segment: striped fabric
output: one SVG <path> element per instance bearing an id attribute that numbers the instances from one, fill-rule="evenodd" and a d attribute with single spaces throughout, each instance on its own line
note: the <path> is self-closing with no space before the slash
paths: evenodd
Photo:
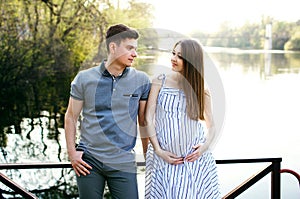
<path id="1" fill-rule="evenodd" d="M 145 199 L 216 199 L 220 198 L 219 186 L 215 161 L 211 153 L 212 152 L 205 152 L 196 162 L 184 162 L 184 164 L 178 165 L 171 165 L 165 162 L 153 152 L 152 144 L 149 144 L 146 159 L 146 176 Z M 156 113 L 156 127 L 157 137 L 162 148 L 183 157 L 192 152 L 192 146 L 205 142 L 205 131 L 201 122 L 189 119 L 186 113 L 186 102 L 184 92 L 178 89 L 166 87 L 163 85 L 158 96 L 158 99 Z"/>

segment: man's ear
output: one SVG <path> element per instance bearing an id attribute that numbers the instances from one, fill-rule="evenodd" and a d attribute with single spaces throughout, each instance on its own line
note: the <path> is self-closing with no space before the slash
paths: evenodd
<path id="1" fill-rule="evenodd" d="M 109 44 L 109 49 L 112 54 L 114 54 L 116 49 L 116 43 L 112 42 Z"/>

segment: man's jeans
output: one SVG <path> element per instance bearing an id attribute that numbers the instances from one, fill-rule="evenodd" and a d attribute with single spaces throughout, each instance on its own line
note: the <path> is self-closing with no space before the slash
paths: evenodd
<path id="1" fill-rule="evenodd" d="M 127 172 L 115 169 L 104 164 L 91 156 L 91 155 L 84 153 L 83 156 L 83 160 L 93 167 L 89 174 L 85 176 L 81 175 L 79 178 L 77 175 L 77 184 L 78 186 L 80 199 L 102 199 L 103 197 L 105 185 L 107 183 L 111 195 L 113 199 L 138 199 L 138 193 L 136 172 Z"/>

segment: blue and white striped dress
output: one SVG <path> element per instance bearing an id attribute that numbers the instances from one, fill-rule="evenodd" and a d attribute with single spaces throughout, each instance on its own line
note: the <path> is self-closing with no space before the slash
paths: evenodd
<path id="1" fill-rule="evenodd" d="M 169 164 L 159 157 L 153 152 L 153 148 L 151 144 L 149 145 L 146 157 L 146 176 L 145 199 L 216 199 L 220 198 L 219 186 L 216 165 L 211 152 L 207 151 L 197 160 L 193 162 L 184 162 L 184 164 L 176 165 Z M 165 87 L 163 82 L 163 85 L 159 93 L 157 103 L 155 119 L 157 137 L 162 149 L 169 151 L 181 157 L 184 157 L 193 151 L 192 146 L 205 142 L 205 133 L 203 125 L 200 121 L 192 120 L 189 118 L 186 112 L 186 99 L 183 91 L 178 89 Z"/>

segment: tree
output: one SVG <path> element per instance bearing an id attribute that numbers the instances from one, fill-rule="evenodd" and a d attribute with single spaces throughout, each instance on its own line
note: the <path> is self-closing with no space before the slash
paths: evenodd
<path id="1" fill-rule="evenodd" d="M 285 43 L 284 48 L 286 50 L 293 50 L 300 51 L 300 26 L 298 26 L 294 28 L 292 32 L 291 37 L 288 41 L 289 42 Z"/>
<path id="2" fill-rule="evenodd" d="M 290 39 L 291 35 L 291 28 L 292 28 L 290 23 L 288 23 L 281 21 L 274 21 L 273 23 L 272 30 L 273 34 L 272 35 L 272 45 L 273 49 L 282 50 L 284 49 L 284 46 L 286 42 Z"/>
<path id="3" fill-rule="evenodd" d="M 59 133 L 58 128 L 63 126 L 63 119 L 65 110 L 68 102 L 70 82 L 78 71 L 85 67 L 91 67 L 96 62 L 100 60 L 98 55 L 105 56 L 107 55 L 101 51 L 105 35 L 105 32 L 109 25 L 116 23 L 124 23 L 137 28 L 142 28 L 151 24 L 151 10 L 148 4 L 129 1 L 129 7 L 125 9 L 116 8 L 108 0 L 37 0 L 33 1 L 23 0 L 2 0 L 0 3 L 0 10 L 2 14 L 0 17 L 0 71 L 1 69 L 0 80 L 1 91 L 0 106 L 1 110 L 0 115 L 1 119 L 0 124 L 0 146 L 6 146 L 6 133 L 21 133 L 21 123 L 24 118 L 31 118 L 31 122 L 34 118 L 40 117 L 43 111 L 49 112 L 49 129 L 52 134 L 51 137 L 56 140 Z M 137 14 L 144 17 L 136 18 Z M 143 8 L 143 13 L 137 11 Z M 30 131 L 26 137 L 30 138 Z M 32 130 L 35 123 L 32 122 Z"/>

